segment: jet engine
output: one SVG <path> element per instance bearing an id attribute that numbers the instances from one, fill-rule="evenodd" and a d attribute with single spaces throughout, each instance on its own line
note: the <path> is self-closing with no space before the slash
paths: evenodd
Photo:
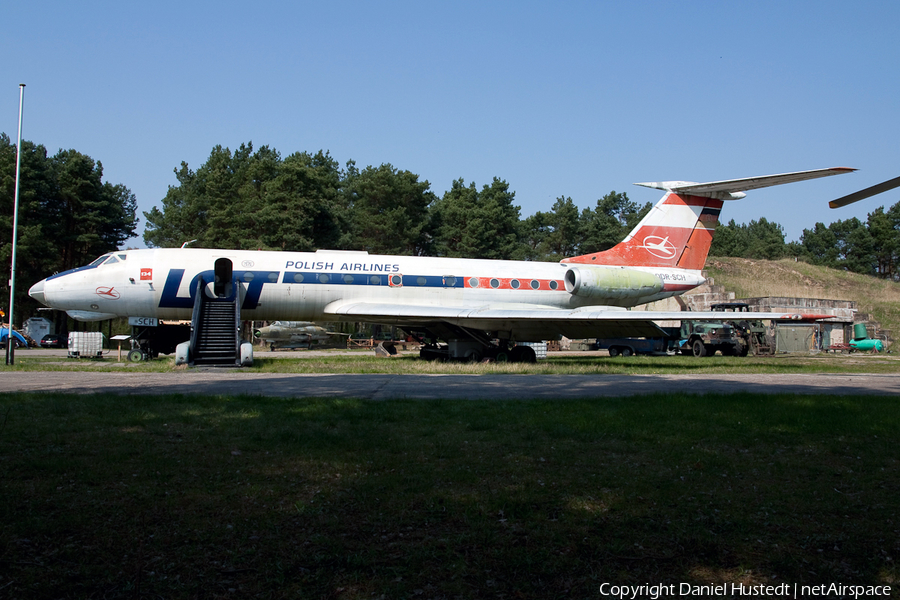
<path id="1" fill-rule="evenodd" d="M 662 281 L 654 274 L 629 268 L 571 267 L 565 274 L 564 281 L 566 290 L 573 295 L 589 298 L 613 299 L 633 298 L 649 296 L 661 291 L 664 287 Z"/>

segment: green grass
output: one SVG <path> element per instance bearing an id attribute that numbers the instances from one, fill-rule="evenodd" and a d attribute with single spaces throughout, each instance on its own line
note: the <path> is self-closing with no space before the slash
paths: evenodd
<path id="1" fill-rule="evenodd" d="M 604 582 L 619 584 L 728 582 L 898 584 L 900 553 L 898 399 L 893 397 L 665 395 L 583 401 L 399 401 L 314 400 L 190 396 L 137 397 L 46 395 L 0 396 L 0 594 L 21 598 L 596 598 Z"/>
<path id="2" fill-rule="evenodd" d="M 799 356 L 785 355 L 770 357 L 729 357 L 719 356 L 699 358 L 680 356 L 639 356 L 610 358 L 606 356 L 555 355 L 551 353 L 550 358 L 531 364 L 470 363 L 425 361 L 412 354 L 388 359 L 371 356 L 346 356 L 312 357 L 306 359 L 255 357 L 253 368 L 262 372 L 430 374 L 671 374 L 696 373 L 700 374 L 767 373 L 896 373 L 900 365 L 900 359 L 892 355 L 872 355 L 868 354 Z"/>
<path id="3" fill-rule="evenodd" d="M 438 362 L 419 359 L 417 353 L 412 351 L 390 358 L 378 358 L 371 352 L 357 352 L 350 356 L 336 351 L 332 354 L 297 352 L 285 357 L 274 357 L 265 352 L 255 352 L 254 365 L 245 372 L 284 373 L 372 373 L 405 374 L 582 374 L 773 373 L 896 373 L 900 364 L 900 358 L 893 354 L 855 353 L 851 355 L 820 354 L 816 355 L 781 355 L 769 357 L 706 357 L 701 359 L 683 356 L 639 356 L 610 358 L 606 356 L 550 353 L 548 359 L 539 361 L 535 364 Z M 4 369 L 24 372 L 45 371 L 91 370 L 121 372 L 167 372 L 174 369 L 174 358 L 166 357 L 144 363 L 117 363 L 114 355 L 98 361 L 83 360 L 49 356 L 28 356 L 25 350 L 16 355 L 15 365 Z"/>

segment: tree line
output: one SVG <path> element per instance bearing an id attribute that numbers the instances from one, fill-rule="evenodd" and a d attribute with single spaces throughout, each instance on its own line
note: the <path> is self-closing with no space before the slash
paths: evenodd
<path id="1" fill-rule="evenodd" d="M 233 151 L 220 145 L 213 148 L 207 160 L 194 171 L 183 161 L 160 206 L 145 212 L 144 241 L 150 247 L 176 247 L 190 241 L 194 246 L 314 252 L 318 248 L 365 250 L 374 254 L 388 254 L 549 261 L 608 249 L 623 239 L 653 205 L 632 202 L 625 193 L 613 191 L 598 199 L 593 207 L 579 210 L 570 197 L 560 195 L 549 209 L 523 218 L 508 181 L 498 178 L 480 186 L 459 178 L 440 197 L 417 174 L 386 164 L 359 169 L 352 159 L 342 166 L 327 152 L 298 152 L 285 157 L 273 148 L 245 143 Z M 101 162 L 75 150 L 60 150 L 52 157 L 42 145 L 23 141 L 17 260 L 17 301 L 32 302 L 26 295 L 29 285 L 50 274 L 83 265 L 134 236 L 138 223 L 135 197 L 125 185 L 104 182 Z M 773 260 L 788 257 L 885 278 L 900 279 L 900 202 L 887 209 L 879 207 L 864 221 L 854 218 L 805 229 L 799 241 L 785 243 L 783 227 L 764 218 L 745 224 L 719 224 L 709 254 Z M 0 228 L 3 232 L 0 261 L 10 264 L 16 147 L 7 134 L 0 133 Z"/>
<path id="2" fill-rule="evenodd" d="M 255 150 L 250 142 L 233 151 L 216 145 L 205 163 L 193 171 L 184 161 L 176 172 L 177 185 L 170 186 L 161 206 L 144 213 L 146 224 L 143 241 L 150 247 L 174 247 L 195 239 L 193 246 L 298 251 L 312 251 L 318 248 L 362 250 L 377 254 L 419 255 L 495 259 L 549 260 L 606 249 L 619 242 L 652 206 L 635 204 L 623 193 L 610 192 L 589 209 L 579 210 L 570 197 L 559 197 L 551 209 L 523 219 L 510 184 L 498 177 L 480 187 L 460 178 L 440 197 L 417 174 L 386 164 L 359 169 L 352 159 L 342 166 L 327 152 L 300 152 L 284 157 L 267 145 Z"/>
<path id="3" fill-rule="evenodd" d="M 134 194 L 124 185 L 103 182 L 103 164 L 73 149 L 59 151 L 51 157 L 43 145 L 23 140 L 20 172 L 16 274 L 16 306 L 29 308 L 26 312 L 16 311 L 16 315 L 28 314 L 38 307 L 26 294 L 31 285 L 51 274 L 84 265 L 106 252 L 113 250 L 135 235 L 138 221 L 136 214 L 137 206 Z M 11 263 L 13 211 L 15 195 L 16 144 L 4 133 L 0 133 L 0 236 L 0 265 L 7 269 Z M 0 306 L 6 307 L 10 289 L 4 285 Z"/>
<path id="4" fill-rule="evenodd" d="M 710 256 L 733 257 L 774 260 L 785 258 L 796 258 L 810 263 L 872 276 L 900 281 L 900 201 L 886 210 L 883 206 L 877 208 L 863 221 L 855 217 L 836 221 L 827 226 L 819 222 L 809 229 L 804 229 L 799 240 L 786 243 L 782 226 L 764 218 L 745 224 L 737 224 L 732 219 L 728 224 L 717 227 L 710 252 Z"/>
<path id="5" fill-rule="evenodd" d="M 144 213 L 147 222 L 144 237 L 147 246 L 176 246 L 193 239 L 198 246 L 306 251 L 321 248 L 366 250 L 370 253 L 548 261 L 605 250 L 622 240 L 653 205 L 632 202 L 625 193 L 609 192 L 591 208 L 579 210 L 570 197 L 559 196 L 550 210 L 522 218 L 509 184 L 498 177 L 480 187 L 460 177 L 440 198 L 414 173 L 385 164 L 360 170 L 352 160 L 342 166 L 326 152 L 292 154 L 285 158 L 266 145 L 255 151 L 249 142 L 232 151 L 216 145 L 206 162 L 194 172 L 184 162 L 176 172 L 178 184 L 170 187 L 160 207 Z M 744 224 L 720 224 L 714 237 L 710 255 L 776 260 L 787 257 L 885 278 L 900 279 L 900 202 L 889 209 L 877 208 L 864 223 L 856 218 L 805 228 L 799 241 L 786 243 L 782 226 L 763 218 Z"/>

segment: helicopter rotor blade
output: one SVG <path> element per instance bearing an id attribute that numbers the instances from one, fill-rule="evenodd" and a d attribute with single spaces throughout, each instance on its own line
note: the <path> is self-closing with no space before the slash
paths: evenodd
<path id="1" fill-rule="evenodd" d="M 900 186 L 900 177 L 895 178 L 845 196 L 829 202 L 829 208 L 839 208 L 858 201 L 890 190 Z"/>

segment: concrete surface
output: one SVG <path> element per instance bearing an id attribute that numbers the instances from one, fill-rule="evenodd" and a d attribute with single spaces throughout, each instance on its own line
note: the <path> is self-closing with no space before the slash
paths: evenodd
<path id="1" fill-rule="evenodd" d="M 563 399 L 617 397 L 639 394 L 678 392 L 723 394 L 735 392 L 822 394 L 867 394 L 900 395 L 900 374 L 760 374 L 714 375 L 677 374 L 665 375 L 472 375 L 446 374 L 427 375 L 363 374 L 266 374 L 227 368 L 200 368 L 161 373 L 128 372 L 128 362 L 122 362 L 123 372 L 61 371 L 28 372 L 0 371 L 0 393 L 21 392 L 43 392 L 149 394 L 165 393 L 230 395 L 243 394 L 283 397 L 341 397 L 380 400 L 403 398 L 429 400 L 442 399 Z M 370 355 L 359 351 L 283 350 L 271 353 L 257 350 L 257 356 L 293 357 L 298 359 L 342 355 Z M 17 351 L 16 356 L 58 356 L 62 362 L 68 362 L 66 349 L 29 349 Z M 573 353 L 579 356 L 606 355 L 606 351 Z M 106 356 L 114 361 L 117 353 L 113 350 Z"/>
<path id="2" fill-rule="evenodd" d="M 436 399 L 563 399 L 624 396 L 638 394 L 679 392 L 724 394 L 733 392 L 823 394 L 900 394 L 900 374 L 804 375 L 705 375 L 701 378 L 689 374 L 636 376 L 622 375 L 402 375 L 378 374 L 266 374 L 207 368 L 164 373 L 104 372 L 0 372 L 0 393 L 21 392 L 117 393 L 122 394 L 248 394 L 281 397 L 346 397 L 380 400 L 403 398 L 431 400 Z"/>

